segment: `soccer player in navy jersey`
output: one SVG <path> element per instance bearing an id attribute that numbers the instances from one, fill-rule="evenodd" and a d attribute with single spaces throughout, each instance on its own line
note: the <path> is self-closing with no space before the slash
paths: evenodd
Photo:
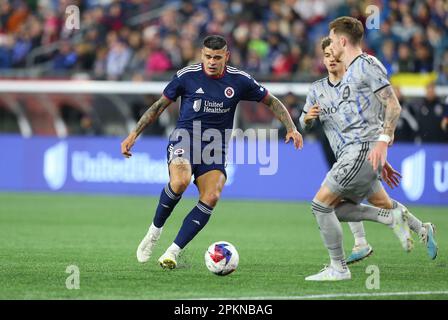
<path id="1" fill-rule="evenodd" d="M 285 142 L 293 141 L 295 148 L 301 149 L 303 144 L 302 136 L 297 130 L 285 106 L 262 86 L 246 73 L 228 65 L 229 55 L 226 40 L 217 34 L 204 38 L 201 58 L 202 62 L 188 66 L 178 71 L 163 91 L 163 95 L 143 114 L 136 127 L 121 144 L 121 152 L 126 158 L 131 156 L 131 148 L 146 126 L 154 122 L 167 107 L 179 97 L 181 97 L 179 118 L 175 129 L 170 136 L 167 151 L 167 157 L 170 180 L 162 191 L 153 221 L 137 250 L 137 260 L 143 263 L 148 261 L 155 245 L 160 237 L 164 224 L 190 183 L 192 175 L 199 192 L 199 202 L 187 215 L 173 243 L 159 259 L 159 263 L 163 268 L 174 269 L 177 265 L 177 258 L 182 249 L 192 240 L 207 223 L 219 199 L 226 180 L 225 157 L 228 138 L 225 131 L 233 128 L 233 119 L 237 104 L 242 100 L 256 101 L 264 103 L 286 127 L 287 131 Z M 213 152 L 207 149 L 211 140 L 213 140 Z"/>

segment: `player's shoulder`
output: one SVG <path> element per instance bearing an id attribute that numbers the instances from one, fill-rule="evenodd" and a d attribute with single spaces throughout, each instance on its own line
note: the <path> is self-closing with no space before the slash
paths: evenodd
<path id="1" fill-rule="evenodd" d="M 176 74 L 178 78 L 181 78 L 183 76 L 196 73 L 202 71 L 202 64 L 200 63 L 195 64 L 189 65 L 179 70 L 178 70 Z"/>
<path id="2" fill-rule="evenodd" d="M 311 83 L 310 88 L 310 90 L 314 90 L 323 88 L 328 86 L 328 77 L 324 77 L 324 78 L 319 79 Z"/>
<path id="3" fill-rule="evenodd" d="M 253 79 L 253 77 L 251 75 L 244 71 L 239 69 L 232 66 L 227 65 L 226 68 L 227 73 L 236 77 L 241 77 L 244 79 Z"/>
<path id="4" fill-rule="evenodd" d="M 360 57 L 360 62 L 362 63 L 366 63 L 368 67 L 373 68 L 380 68 L 383 72 L 387 74 L 386 68 L 384 66 L 380 61 L 379 59 L 372 55 L 366 54 L 368 53 L 363 53 Z"/>

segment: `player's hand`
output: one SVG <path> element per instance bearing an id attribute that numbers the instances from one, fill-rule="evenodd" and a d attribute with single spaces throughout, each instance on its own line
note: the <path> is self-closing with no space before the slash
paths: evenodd
<path id="1" fill-rule="evenodd" d="M 307 124 L 308 125 L 311 121 L 316 119 L 318 118 L 320 113 L 320 109 L 319 105 L 313 105 L 309 110 L 307 114 L 305 115 L 304 120 L 305 124 Z"/>
<path id="2" fill-rule="evenodd" d="M 446 132 L 447 130 L 448 132 L 448 117 L 446 117 L 442 119 L 441 124 L 441 129 Z"/>
<path id="3" fill-rule="evenodd" d="M 131 157 L 132 155 L 132 153 L 130 151 L 133 146 L 135 143 L 137 136 L 135 132 L 131 132 L 128 136 L 121 144 L 121 153 L 127 158 Z"/>
<path id="4" fill-rule="evenodd" d="M 388 144 L 385 142 L 381 141 L 377 141 L 375 145 L 368 155 L 368 159 L 371 164 L 372 164 L 374 172 L 378 169 L 378 166 L 384 167 L 386 161 Z"/>
<path id="5" fill-rule="evenodd" d="M 392 189 L 398 186 L 402 177 L 400 173 L 397 171 L 386 161 L 382 171 L 381 173 L 382 179 L 388 186 Z"/>
<path id="6" fill-rule="evenodd" d="M 394 141 L 394 134 L 392 134 L 391 139 L 391 140 L 388 145 L 391 146 L 393 145 Z"/>
<path id="7" fill-rule="evenodd" d="M 295 149 L 302 149 L 303 145 L 303 139 L 301 134 L 295 129 L 288 131 L 285 138 L 285 143 L 288 143 L 291 139 L 293 140 Z"/>

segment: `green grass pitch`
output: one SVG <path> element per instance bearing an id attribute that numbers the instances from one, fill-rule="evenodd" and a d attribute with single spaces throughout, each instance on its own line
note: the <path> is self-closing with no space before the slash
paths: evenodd
<path id="1" fill-rule="evenodd" d="M 157 198 L 141 197 L 0 193 L 0 299 L 188 299 L 211 298 L 270 298 L 281 299 L 306 298 L 310 295 L 356 294 L 350 297 L 334 296 L 338 299 L 448 299 L 448 294 L 383 296 L 374 294 L 394 292 L 448 292 L 448 208 L 412 207 L 411 211 L 423 220 L 435 223 L 438 231 L 439 255 L 435 261 L 429 260 L 424 247 L 414 234 L 415 248 L 411 253 L 405 253 L 391 230 L 384 226 L 369 222 L 365 224 L 368 240 L 374 248 L 374 254 L 366 260 L 351 266 L 352 280 L 334 283 L 309 283 L 304 281 L 305 276 L 318 272 L 329 259 L 308 203 L 220 200 L 207 227 L 188 245 L 177 270 L 167 271 L 158 267 L 157 259 L 172 242 L 186 214 L 195 204 L 197 200 L 185 198 L 181 201 L 166 224 L 160 241 L 149 263 L 139 265 L 134 254 L 150 223 L 157 202 Z M 240 263 L 237 271 L 226 277 L 215 276 L 205 268 L 204 253 L 210 243 L 224 239 L 234 244 L 240 253 Z M 80 290 L 66 289 L 66 267 L 75 264 L 80 270 Z M 365 272 L 369 264 L 378 266 L 380 273 L 380 289 L 366 289 L 366 280 L 371 275 Z M 345 251 L 349 252 L 354 242 L 347 224 L 343 224 Z M 363 292 L 366 296 L 356 296 Z"/>

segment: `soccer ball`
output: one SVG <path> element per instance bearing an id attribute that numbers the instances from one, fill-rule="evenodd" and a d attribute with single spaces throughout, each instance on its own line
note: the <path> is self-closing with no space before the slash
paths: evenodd
<path id="1" fill-rule="evenodd" d="M 210 245 L 205 254 L 205 263 L 209 271 L 217 275 L 224 276 L 229 274 L 236 270 L 239 262 L 239 255 L 235 247 L 231 243 L 224 241 L 219 241 Z"/>

